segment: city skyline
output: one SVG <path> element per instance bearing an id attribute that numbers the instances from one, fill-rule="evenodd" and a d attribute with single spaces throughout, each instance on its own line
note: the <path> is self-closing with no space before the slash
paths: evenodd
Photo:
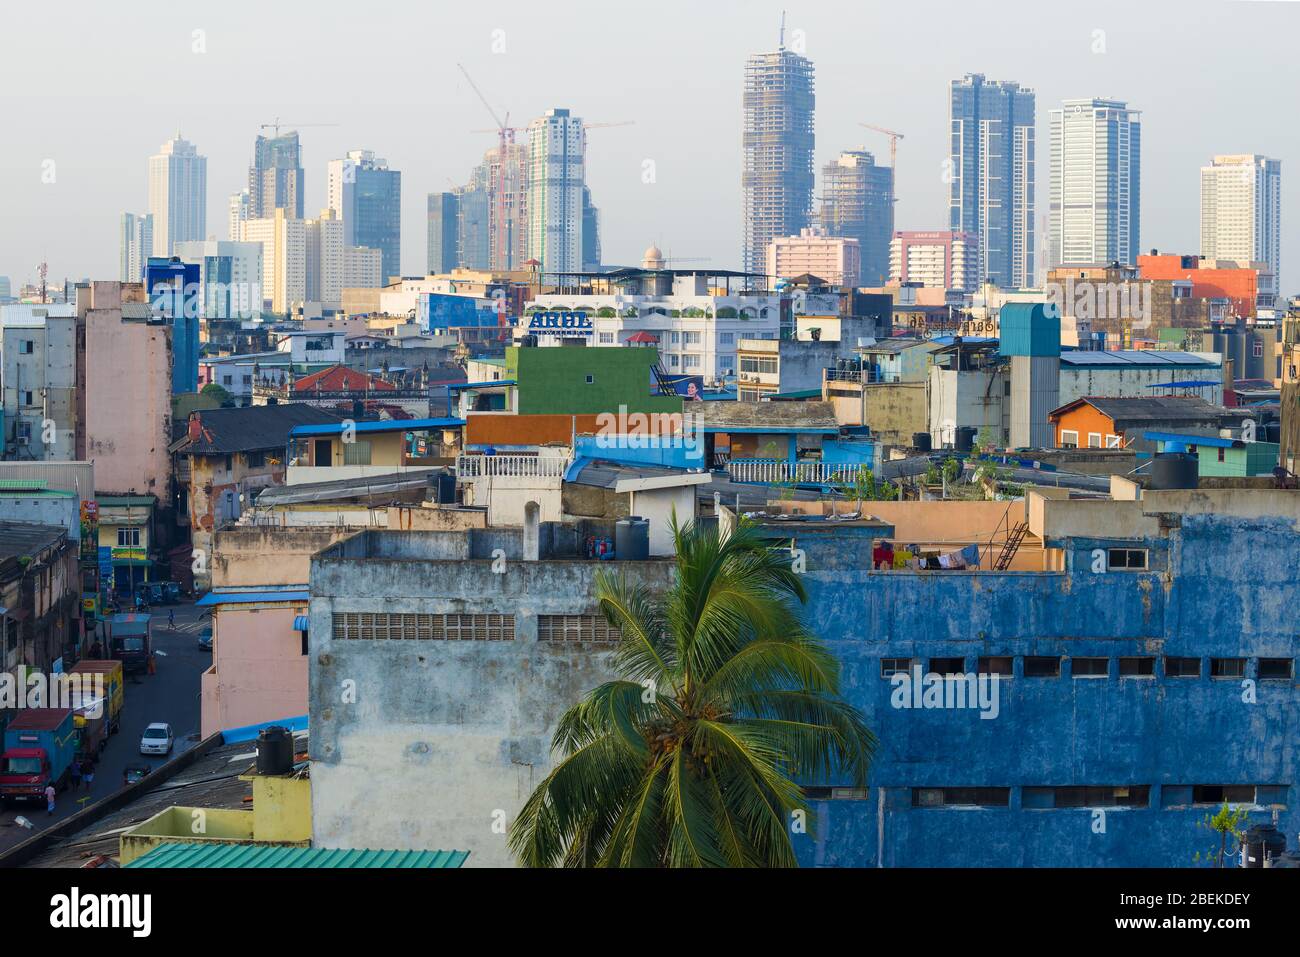
<path id="1" fill-rule="evenodd" d="M 1217 154 L 1257 153 L 1286 162 L 1300 151 L 1300 135 L 1240 106 L 1260 83 L 1284 84 L 1300 70 L 1281 55 L 1288 26 L 1300 26 L 1300 8 L 1207 2 L 1195 5 L 1203 26 L 1172 41 L 1154 11 L 1102 3 L 1086 23 L 1041 12 L 1014 36 L 997 34 L 972 13 L 949 10 L 950 31 L 934 36 L 923 62 L 881 41 L 855 39 L 837 23 L 869 25 L 869 14 L 810 6 L 788 10 L 786 45 L 803 49 L 817 71 L 816 167 L 858 147 L 882 156 L 888 141 L 856 125 L 867 121 L 905 133 L 899 151 L 895 229 L 935 229 L 946 225 L 947 101 L 950 82 L 972 71 L 1021 84 L 1038 95 L 1037 166 L 1047 168 L 1047 111 L 1068 98 L 1115 96 L 1142 110 L 1144 126 L 1142 246 L 1191 254 L 1199 251 L 1199 171 Z M 164 56 L 176 69 L 169 91 L 129 99 L 126 78 L 108 78 L 95 93 L 114 108 L 91 111 L 82 125 L 51 125 L 21 139 L 0 162 L 0 210 L 9 226 L 0 237 L 0 272 L 18 285 L 34 278 L 36 263 L 49 260 L 51 276 L 113 275 L 121 211 L 147 207 L 142 163 L 177 126 L 208 155 L 207 236 L 222 240 L 230 195 L 244 188 L 253 138 L 279 114 L 300 122 L 307 215 L 325 206 L 326 163 L 364 144 L 404 171 L 402 273 L 424 271 L 427 195 L 461 182 L 491 144 L 480 104 L 451 61 L 433 70 L 432 82 L 378 105 L 329 81 L 308 100 L 273 76 L 256 97 L 245 81 L 226 91 L 232 70 L 249 69 L 255 54 L 231 29 L 232 13 L 214 11 L 206 28 L 174 15 L 143 27 L 150 47 L 176 46 Z M 656 83 L 592 84 L 584 73 L 545 55 L 560 29 L 521 5 L 466 16 L 463 27 L 436 43 L 462 57 L 492 103 L 523 122 L 559 105 L 590 121 L 635 121 L 636 125 L 589 138 L 585 179 L 601 209 L 603 257 L 607 264 L 634 263 L 651 240 L 673 257 L 705 257 L 714 268 L 740 267 L 741 75 L 746 56 L 776 47 L 780 4 L 723 5 L 692 13 L 702 29 L 679 36 L 661 23 L 647 24 L 642 40 L 663 53 L 668 71 Z M 1196 98 L 1187 98 L 1163 81 L 1184 59 L 1236 40 L 1259 44 L 1265 54 L 1222 74 Z M 75 91 L 53 77 L 26 100 L 47 111 Z M 51 48 L 35 34 L 0 69 L 5 77 Z M 1300 223 L 1288 215 L 1283 181 L 1282 274 L 1300 237 Z M 270 11 L 270 28 L 301 29 L 305 41 L 324 40 L 322 29 Z M 390 66 L 403 78 L 412 75 L 407 41 L 388 34 L 394 53 Z M 899 26 L 924 24 L 937 5 L 898 10 Z M 73 55 L 99 57 L 79 30 L 66 39 Z M 79 144 L 112 128 L 112 150 L 87 150 Z M 1044 51 L 1022 44 L 1026 29 L 1052 36 Z M 569 28 L 579 41 L 597 28 L 580 17 Z M 1045 213 L 1046 177 L 1038 176 L 1039 235 Z M 401 18 L 383 12 L 373 26 L 377 37 Z M 691 75 L 676 68 L 705 55 L 709 63 Z M 55 225 L 75 215 L 86 226 L 73 232 Z M 417 105 L 429 124 L 408 122 Z M 10 18 L 20 27 L 28 15 L 18 10 Z M 708 30 L 726 19 L 731 30 Z M 87 33 L 100 15 L 89 11 Z"/>

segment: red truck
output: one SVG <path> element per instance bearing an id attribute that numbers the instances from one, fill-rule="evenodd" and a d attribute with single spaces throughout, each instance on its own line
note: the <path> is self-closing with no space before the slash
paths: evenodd
<path id="1" fill-rule="evenodd" d="M 0 800 L 43 799 L 46 786 L 53 784 L 58 791 L 67 786 L 77 746 L 77 736 L 71 708 L 20 709 L 4 732 L 4 752 L 0 756 Z"/>

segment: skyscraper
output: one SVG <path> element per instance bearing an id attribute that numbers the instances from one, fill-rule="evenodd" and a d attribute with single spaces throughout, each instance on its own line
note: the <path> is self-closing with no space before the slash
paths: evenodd
<path id="1" fill-rule="evenodd" d="M 974 235 L 977 239 L 973 265 L 974 282 L 990 281 L 1003 288 L 1021 288 L 1033 285 L 1035 266 L 1035 93 L 1012 82 L 986 80 L 982 74 L 970 74 L 951 83 L 950 110 L 950 229 Z"/>
<path id="2" fill-rule="evenodd" d="M 1049 220 L 1050 265 L 1119 264 L 1134 265 L 1140 249 L 1140 112 L 1129 109 L 1124 101 L 1101 99 L 1065 100 L 1062 108 L 1050 111 L 1051 185 Z"/>
<path id="3" fill-rule="evenodd" d="M 775 52 L 750 55 L 746 62 L 743 99 L 742 178 L 743 210 L 742 268 L 757 273 L 765 269 L 768 244 L 778 236 L 796 235 L 809 224 L 814 182 L 814 71 L 810 60 L 785 48 L 783 41 Z"/>
<path id="4" fill-rule="evenodd" d="M 401 274 L 400 240 L 401 172 L 389 169 L 386 161 L 367 150 L 353 150 L 344 159 L 329 161 L 327 173 L 327 206 L 342 218 L 344 245 L 379 249 L 382 254 L 382 270 L 384 281 Z"/>
<path id="5" fill-rule="evenodd" d="M 1214 156 L 1212 165 L 1201 168 L 1201 255 L 1206 258 L 1269 263 L 1276 278 L 1280 264 L 1280 224 L 1281 212 L 1280 161 L 1254 154 Z"/>
<path id="6" fill-rule="evenodd" d="M 140 214 L 124 213 L 121 219 L 119 240 L 120 256 L 119 282 L 142 282 L 144 275 L 145 267 L 153 249 L 153 217 L 149 214 Z"/>
<path id="7" fill-rule="evenodd" d="M 544 273 L 569 273 L 581 271 L 583 267 L 584 231 L 585 128 L 581 119 L 570 115 L 569 109 L 555 108 L 530 123 L 527 132 L 527 175 L 528 257 L 538 260 Z"/>
<path id="8" fill-rule="evenodd" d="M 237 241 L 240 234 L 240 224 L 250 218 L 251 206 L 250 194 L 247 189 L 230 195 L 228 207 L 228 216 L 229 220 L 228 237 L 230 241 Z"/>
<path id="9" fill-rule="evenodd" d="M 838 158 L 823 167 L 820 222 L 828 236 L 857 239 L 860 256 L 858 281 L 867 286 L 881 286 L 889 279 L 890 245 L 894 225 L 893 194 L 893 169 L 876 165 L 873 154 L 864 150 L 842 151 Z"/>
<path id="10" fill-rule="evenodd" d="M 458 265 L 457 246 L 458 196 L 455 192 L 428 193 L 427 202 L 427 248 L 426 269 L 429 274 L 448 273 Z"/>
<path id="11" fill-rule="evenodd" d="M 599 211 L 592 202 L 590 187 L 583 186 L 582 268 L 583 272 L 596 272 L 601 270 L 601 249 L 599 229 Z"/>
<path id="12" fill-rule="evenodd" d="M 304 172 L 301 161 L 301 150 L 297 131 L 290 132 L 270 138 L 259 135 L 256 140 L 253 163 L 249 170 L 249 219 L 273 218 L 276 209 L 285 209 L 290 219 L 302 219 L 304 206 Z"/>
<path id="13" fill-rule="evenodd" d="M 152 255 L 170 257 L 176 243 L 204 239 L 206 231 L 206 157 L 199 155 L 195 147 L 178 136 L 163 144 L 159 153 L 149 158 L 148 175 L 149 208 L 154 224 Z"/>

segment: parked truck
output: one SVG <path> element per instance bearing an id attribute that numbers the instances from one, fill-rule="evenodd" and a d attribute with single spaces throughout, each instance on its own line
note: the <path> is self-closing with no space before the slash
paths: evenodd
<path id="1" fill-rule="evenodd" d="M 102 683 L 102 705 L 106 736 L 116 733 L 119 729 L 124 698 L 123 662 L 115 659 L 84 659 L 71 669 L 70 675 L 81 676 L 84 682 L 93 682 L 96 676 L 100 676 Z M 95 709 L 97 695 L 92 686 L 83 684 L 79 691 L 75 685 L 68 701 L 74 712 L 74 719 Z"/>
<path id="2" fill-rule="evenodd" d="M 20 709 L 4 731 L 4 753 L 0 755 L 0 801 L 31 799 L 42 800 L 47 786 L 52 785 L 62 791 L 68 783 L 72 763 L 75 759 L 77 736 L 71 709 L 63 708 Z"/>
<path id="3" fill-rule="evenodd" d="M 121 661 L 125 673 L 147 673 L 151 650 L 151 615 L 143 613 L 122 613 L 114 615 L 109 624 L 110 630 L 110 645 L 112 657 Z"/>

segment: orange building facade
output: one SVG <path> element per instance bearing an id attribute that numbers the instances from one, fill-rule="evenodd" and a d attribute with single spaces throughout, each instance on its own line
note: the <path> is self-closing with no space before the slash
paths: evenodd
<path id="1" fill-rule="evenodd" d="M 1231 301 L 1230 313 L 1240 317 L 1255 318 L 1258 289 L 1258 274 L 1255 269 L 1246 267 L 1227 268 L 1207 267 L 1199 257 L 1173 254 L 1152 254 L 1137 256 L 1138 271 L 1142 279 L 1155 280 L 1180 280 L 1192 282 L 1192 296 L 1207 298 L 1225 298 Z"/>

